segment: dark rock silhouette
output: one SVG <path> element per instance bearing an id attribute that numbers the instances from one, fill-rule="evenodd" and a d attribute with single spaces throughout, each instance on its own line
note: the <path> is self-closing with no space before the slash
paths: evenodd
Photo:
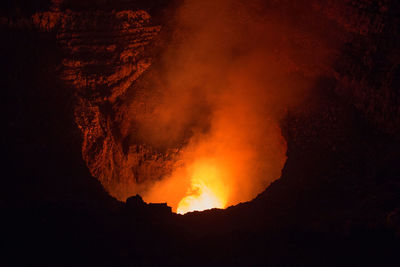
<path id="1" fill-rule="evenodd" d="M 145 206 L 146 204 L 143 200 L 141 196 L 140 195 L 136 195 L 136 196 L 129 197 L 126 201 L 126 205 L 128 208 L 135 209 L 141 208 Z"/>
<path id="2" fill-rule="evenodd" d="M 145 203 L 140 195 L 134 195 L 136 196 L 129 197 L 126 201 L 126 207 L 134 212 L 143 212 L 156 214 L 165 215 L 172 214 L 172 210 L 171 207 L 167 206 L 167 203 Z"/>

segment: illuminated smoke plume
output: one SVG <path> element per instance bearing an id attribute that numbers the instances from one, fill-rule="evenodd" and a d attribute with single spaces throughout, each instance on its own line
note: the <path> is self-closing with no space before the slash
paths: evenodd
<path id="1" fill-rule="evenodd" d="M 334 41 L 324 36 L 328 22 L 311 7 L 310 2 L 286 1 L 192 0 L 183 2 L 173 19 L 174 37 L 161 57 L 160 72 L 162 84 L 159 88 L 151 88 L 153 102 L 147 115 L 136 117 L 138 136 L 148 144 L 158 147 L 181 146 L 172 173 L 150 185 L 141 193 L 148 202 L 166 202 L 180 213 L 216 207 L 221 208 L 250 200 L 260 193 L 273 181 L 279 178 L 286 159 L 286 146 L 279 125 L 286 111 L 299 105 L 325 65 L 330 63 Z"/>

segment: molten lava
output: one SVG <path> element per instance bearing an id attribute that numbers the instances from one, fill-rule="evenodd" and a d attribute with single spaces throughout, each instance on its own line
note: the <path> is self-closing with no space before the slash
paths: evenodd
<path id="1" fill-rule="evenodd" d="M 182 214 L 193 211 L 200 211 L 208 209 L 217 208 L 225 208 L 226 202 L 226 191 L 222 184 L 219 183 L 218 172 L 215 166 L 208 165 L 204 163 L 200 163 L 202 164 L 197 164 L 194 168 L 194 172 L 191 181 L 191 185 L 188 191 L 186 196 L 179 202 L 177 209 L 177 213 Z"/>

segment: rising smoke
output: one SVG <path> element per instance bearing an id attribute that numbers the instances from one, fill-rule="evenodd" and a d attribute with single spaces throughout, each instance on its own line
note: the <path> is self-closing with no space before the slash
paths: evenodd
<path id="1" fill-rule="evenodd" d="M 193 183 L 205 183 L 219 199 L 214 206 L 225 207 L 250 200 L 260 193 L 272 182 L 280 177 L 280 173 L 286 160 L 286 144 L 279 125 L 286 111 L 297 107 L 303 102 L 313 84 L 326 66 L 330 64 L 336 43 L 325 32 L 330 23 L 313 9 L 311 1 L 213 0 L 189 0 L 182 3 L 171 22 L 174 26 L 173 38 L 162 55 L 159 73 L 162 86 L 149 89 L 153 94 L 152 108 L 148 115 L 137 118 L 138 136 L 147 143 L 157 147 L 180 146 L 173 172 L 151 185 L 142 193 L 147 202 L 168 202 L 175 210 L 184 196 L 199 194 L 199 188 L 194 188 Z"/>

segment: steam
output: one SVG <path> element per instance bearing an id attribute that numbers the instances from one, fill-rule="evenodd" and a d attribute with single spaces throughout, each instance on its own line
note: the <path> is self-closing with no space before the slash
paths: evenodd
<path id="1" fill-rule="evenodd" d="M 175 167 L 171 174 L 151 185 L 142 193 L 147 202 L 166 202 L 176 210 L 181 200 L 193 191 L 193 181 L 197 176 L 218 195 L 220 208 L 250 200 L 265 189 L 270 183 L 279 178 L 286 159 L 286 144 L 281 134 L 279 124 L 287 110 L 298 106 L 304 99 L 313 83 L 321 73 L 324 65 L 329 64 L 334 44 L 324 33 L 327 22 L 313 11 L 309 4 L 297 2 L 226 0 L 192 0 L 183 2 L 172 21 L 175 28 L 174 38 L 162 56 L 161 78 L 162 86 L 152 89 L 154 99 L 151 111 L 145 116 L 137 118 L 138 134 L 145 142 L 156 147 L 180 146 Z"/>

